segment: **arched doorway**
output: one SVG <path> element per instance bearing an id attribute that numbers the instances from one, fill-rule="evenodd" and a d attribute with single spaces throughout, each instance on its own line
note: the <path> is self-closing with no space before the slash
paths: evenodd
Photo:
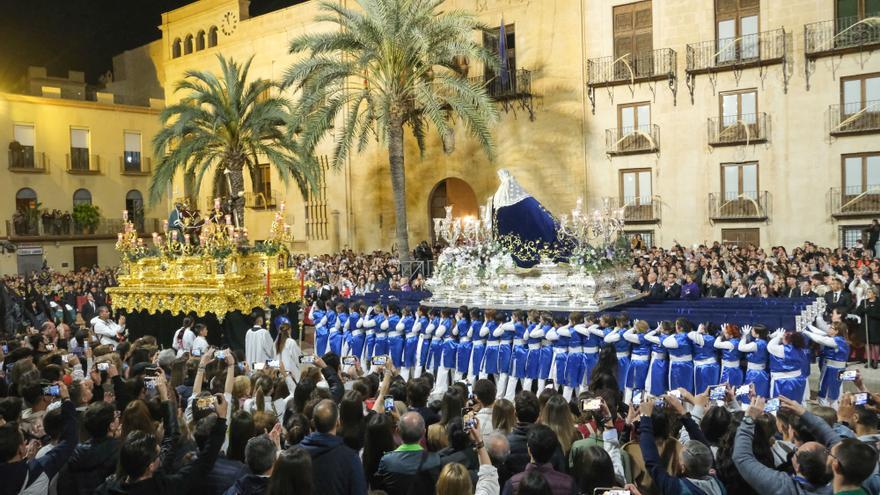
<path id="1" fill-rule="evenodd" d="M 142 194 L 137 190 L 131 190 L 126 193 L 125 202 L 127 212 L 128 211 L 130 220 L 140 232 L 144 232 L 144 211 Z"/>
<path id="2" fill-rule="evenodd" d="M 439 241 L 435 236 L 433 219 L 445 217 L 445 206 L 453 206 L 452 215 L 456 218 L 470 216 L 479 217 L 479 204 L 472 188 L 466 181 L 453 177 L 442 180 L 435 185 L 429 197 L 429 230 L 432 242 Z"/>

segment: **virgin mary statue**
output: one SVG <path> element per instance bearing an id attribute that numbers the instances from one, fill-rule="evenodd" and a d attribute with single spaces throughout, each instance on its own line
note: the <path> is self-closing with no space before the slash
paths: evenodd
<path id="1" fill-rule="evenodd" d="M 508 170 L 502 169 L 498 171 L 500 182 L 498 189 L 492 198 L 492 204 L 494 223 L 494 231 L 496 238 L 511 251 L 515 262 L 519 267 L 528 268 L 538 264 L 543 256 L 547 256 L 557 262 L 566 260 L 570 251 L 570 243 L 558 234 L 558 221 L 535 199 L 525 191 Z"/>

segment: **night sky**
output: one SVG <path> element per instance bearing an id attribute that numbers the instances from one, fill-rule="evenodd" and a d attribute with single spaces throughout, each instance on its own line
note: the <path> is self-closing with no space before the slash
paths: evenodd
<path id="1" fill-rule="evenodd" d="M 0 0 L 0 88 L 10 88 L 25 74 L 29 65 L 46 66 L 50 75 L 66 76 L 68 69 L 85 71 L 87 83 L 97 83 L 99 75 L 112 68 L 112 57 L 120 52 L 142 45 L 159 38 L 160 32 L 157 27 L 161 21 L 161 13 L 192 3 L 194 0 Z M 250 12 L 252 17 L 305 1 L 301 0 L 251 0 Z"/>

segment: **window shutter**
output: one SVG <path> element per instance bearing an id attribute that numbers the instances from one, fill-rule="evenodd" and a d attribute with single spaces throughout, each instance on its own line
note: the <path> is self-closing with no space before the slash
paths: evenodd
<path id="1" fill-rule="evenodd" d="M 14 138 L 17 142 L 23 146 L 35 146 L 34 130 L 34 126 L 30 125 L 14 125 Z"/>
<path id="2" fill-rule="evenodd" d="M 71 129 L 71 148 L 81 148 L 88 149 L 88 141 L 89 131 L 85 129 Z"/>

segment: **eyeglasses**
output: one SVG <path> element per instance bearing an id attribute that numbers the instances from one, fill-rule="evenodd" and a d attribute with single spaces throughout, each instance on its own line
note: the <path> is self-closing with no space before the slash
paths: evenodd
<path id="1" fill-rule="evenodd" d="M 844 470 L 844 465 L 843 467 L 842 463 L 838 457 L 832 453 L 831 448 L 826 448 L 824 449 L 826 454 L 827 455 L 837 461 L 839 466 L 841 470 Z"/>

